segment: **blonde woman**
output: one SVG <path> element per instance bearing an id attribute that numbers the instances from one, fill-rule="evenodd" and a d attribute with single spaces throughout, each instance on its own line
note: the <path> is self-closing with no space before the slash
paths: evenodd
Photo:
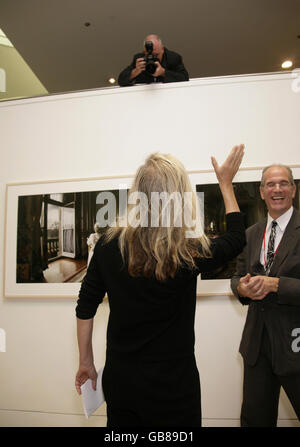
<path id="1" fill-rule="evenodd" d="M 135 426 L 139 427 L 201 426 L 201 403 L 199 375 L 194 357 L 194 321 L 196 301 L 196 280 L 199 273 L 213 269 L 239 254 L 245 245 L 245 235 L 243 221 L 234 193 L 232 180 L 240 165 L 244 151 L 244 145 L 234 147 L 221 167 L 212 156 L 212 163 L 217 176 L 224 201 L 227 218 L 227 233 L 211 241 L 204 235 L 199 233 L 198 222 L 194 223 L 193 233 L 190 226 L 191 219 L 186 223 L 182 216 L 187 209 L 195 215 L 195 199 L 185 202 L 185 198 L 191 196 L 192 190 L 188 176 L 182 164 L 170 155 L 152 154 L 138 170 L 131 189 L 132 196 L 145 199 L 138 215 L 143 217 L 138 224 L 132 219 L 134 203 L 127 207 L 128 224 L 123 227 L 110 229 L 98 242 L 80 292 L 76 310 L 79 353 L 79 367 L 76 377 L 76 389 L 80 395 L 80 385 L 90 378 L 95 389 L 97 374 L 94 364 L 92 341 L 93 318 L 106 292 L 109 300 L 110 312 L 107 334 L 106 362 L 102 379 L 103 389 L 107 405 L 107 427 Z M 153 193 L 163 193 L 166 197 L 181 198 L 176 204 L 167 201 L 163 204 L 153 200 Z"/>

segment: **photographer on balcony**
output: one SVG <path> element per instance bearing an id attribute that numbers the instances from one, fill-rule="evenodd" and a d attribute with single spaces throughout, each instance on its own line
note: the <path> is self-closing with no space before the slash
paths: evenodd
<path id="1" fill-rule="evenodd" d="M 189 81 L 189 75 L 183 64 L 182 58 L 179 54 L 169 50 L 163 46 L 161 39 L 157 35 L 151 34 L 146 37 L 144 43 L 144 53 L 139 53 L 135 55 L 131 64 L 121 72 L 118 78 L 118 84 L 121 86 L 128 86 L 138 84 L 147 84 L 155 82 L 161 82 L 165 83 L 185 81 Z"/>

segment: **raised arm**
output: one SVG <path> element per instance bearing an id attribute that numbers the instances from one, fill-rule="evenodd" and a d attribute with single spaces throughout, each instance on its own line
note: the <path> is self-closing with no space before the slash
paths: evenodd
<path id="1" fill-rule="evenodd" d="M 230 153 L 222 165 L 220 167 L 214 156 L 211 157 L 212 164 L 214 168 L 217 177 L 224 202 L 226 214 L 240 211 L 235 195 L 232 183 L 233 179 L 237 172 L 239 168 L 243 158 L 244 152 L 244 145 L 243 144 L 234 146 Z"/>
<path id="2" fill-rule="evenodd" d="M 218 179 L 225 206 L 227 231 L 222 235 L 211 240 L 211 250 L 212 256 L 209 258 L 197 260 L 197 265 L 201 273 L 202 272 L 212 271 L 240 254 L 245 244 L 245 231 L 243 217 L 240 212 L 232 184 L 233 179 L 240 166 L 244 153 L 244 145 L 240 145 L 233 148 L 223 164 L 219 166 L 215 158 L 211 157 L 213 166 Z"/>

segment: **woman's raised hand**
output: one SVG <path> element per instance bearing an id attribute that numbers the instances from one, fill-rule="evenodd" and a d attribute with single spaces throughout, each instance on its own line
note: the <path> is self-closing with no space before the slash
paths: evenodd
<path id="1" fill-rule="evenodd" d="M 232 181 L 238 170 L 242 161 L 244 154 L 244 145 L 242 144 L 240 145 L 234 146 L 230 153 L 227 157 L 223 164 L 220 167 L 214 156 L 212 156 L 211 159 L 213 167 L 220 185 L 224 184 L 224 185 L 232 183 Z"/>

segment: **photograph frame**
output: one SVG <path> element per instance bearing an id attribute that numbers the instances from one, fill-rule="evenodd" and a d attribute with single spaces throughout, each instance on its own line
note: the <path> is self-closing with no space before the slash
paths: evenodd
<path id="1" fill-rule="evenodd" d="M 125 176 L 111 176 L 105 177 L 44 181 L 38 182 L 10 183 L 6 185 L 5 222 L 4 261 L 4 270 L 3 293 L 5 298 L 77 298 L 81 283 L 37 283 L 33 282 L 23 283 L 17 283 L 16 279 L 17 259 L 17 239 L 18 217 L 18 201 L 20 196 L 40 195 L 60 193 L 73 193 L 114 190 L 123 189 L 130 189 L 134 175 L 127 175 Z"/>
<path id="2" fill-rule="evenodd" d="M 74 192 L 103 191 L 130 188 L 135 175 L 125 175 L 123 176 L 113 176 L 90 178 L 28 182 L 23 182 L 10 183 L 6 185 L 5 217 L 4 270 L 3 293 L 5 298 L 42 298 L 77 298 L 81 283 L 16 283 L 17 252 L 18 200 L 20 196 L 62 193 Z M 232 295 L 229 279 L 209 279 L 203 280 L 199 277 L 197 283 L 197 296 L 227 296 Z M 213 169 L 206 170 L 188 171 L 193 190 L 196 191 L 197 185 L 212 184 L 217 184 L 216 176 Z M 234 179 L 234 183 L 260 181 L 263 167 L 253 167 L 249 168 L 241 168 Z M 290 166 L 293 171 L 294 179 L 300 179 L 300 164 Z"/>

